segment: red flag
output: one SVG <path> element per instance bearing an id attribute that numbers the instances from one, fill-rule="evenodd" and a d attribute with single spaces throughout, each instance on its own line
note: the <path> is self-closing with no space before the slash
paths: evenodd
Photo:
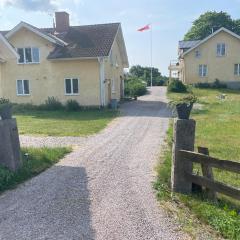
<path id="1" fill-rule="evenodd" d="M 147 25 L 137 30 L 138 31 L 142 32 L 150 29 L 150 24 Z"/>

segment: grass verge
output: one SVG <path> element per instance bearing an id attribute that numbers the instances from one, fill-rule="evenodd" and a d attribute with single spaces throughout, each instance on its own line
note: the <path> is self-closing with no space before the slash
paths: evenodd
<path id="1" fill-rule="evenodd" d="M 23 182 L 35 176 L 42 172 L 56 163 L 67 154 L 72 151 L 68 148 L 23 148 L 21 151 L 22 160 L 24 165 L 15 173 L 11 171 L 4 167 L 0 166 L 0 192 L 16 187 L 18 184 Z M 28 154 L 26 158 L 26 153 Z"/>
<path id="2" fill-rule="evenodd" d="M 109 110 L 107 109 L 101 110 L 97 110 L 85 110 L 74 112 L 67 112 L 63 110 L 55 111 L 28 110 L 23 112 L 19 112 L 14 114 L 17 119 L 19 131 L 20 134 L 31 135 L 54 136 L 85 136 L 97 133 L 106 127 L 110 121 L 111 121 L 118 115 L 118 111 Z"/>
<path id="3" fill-rule="evenodd" d="M 240 91 L 220 90 L 209 90 L 193 89 L 194 94 L 198 95 L 200 108 L 194 110 L 192 117 L 197 120 L 196 142 L 196 146 L 201 146 L 208 147 L 210 151 L 210 155 L 222 159 L 238 159 L 234 161 L 240 161 L 240 95 Z M 240 204 L 235 200 L 219 195 L 219 201 L 216 203 L 208 201 L 203 195 L 188 195 L 175 194 L 171 196 L 170 188 L 171 168 L 172 129 L 172 124 L 168 132 L 168 145 L 161 159 L 162 160 L 157 169 L 158 175 L 157 181 L 155 182 L 154 186 L 157 191 L 157 196 L 160 201 L 166 201 L 179 202 L 189 209 L 201 222 L 206 223 L 219 232 L 224 237 L 228 239 L 240 240 Z M 219 181 L 236 187 L 240 187 L 240 176 L 226 171 L 221 171 L 214 169 L 214 178 Z M 227 94 L 226 100 L 219 100 L 217 96 L 222 93 Z M 171 99 L 179 98 L 179 94 L 170 94 Z M 195 165 L 195 172 L 200 169 Z"/>

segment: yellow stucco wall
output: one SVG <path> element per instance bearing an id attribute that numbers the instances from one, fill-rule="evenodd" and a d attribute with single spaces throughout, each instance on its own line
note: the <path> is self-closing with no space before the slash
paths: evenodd
<path id="1" fill-rule="evenodd" d="M 240 76 L 234 76 L 234 64 L 240 63 L 240 40 L 233 36 L 225 32 L 221 32 L 216 35 L 201 45 L 196 49 L 190 52 L 184 56 L 184 60 L 183 71 L 184 76 L 183 81 L 188 84 L 188 83 L 207 82 L 214 82 L 217 78 L 221 81 L 227 82 L 240 81 Z M 226 56 L 220 57 L 217 56 L 216 51 L 217 47 L 217 43 L 226 43 Z M 200 64 L 206 64 L 208 67 L 208 72 L 206 77 L 199 77 L 198 73 Z M 196 59 L 195 55 L 195 50 L 199 49 L 201 53 L 201 57 Z"/>
<path id="2" fill-rule="evenodd" d="M 112 53 L 113 65 L 111 64 L 110 59 L 111 58 L 106 58 L 104 63 L 105 79 L 109 80 L 105 82 L 105 95 L 106 103 L 108 104 L 110 99 L 113 98 L 117 98 L 115 99 L 120 100 L 121 96 L 121 81 L 120 76 L 124 77 L 124 70 L 121 56 L 120 51 L 117 40 L 116 38 L 115 40 L 112 47 Z M 112 84 L 111 80 L 114 79 L 115 85 L 115 92 L 112 92 Z M 116 58 L 117 60 L 118 67 L 116 67 Z M 109 87 L 111 90 L 111 91 L 108 89 Z M 110 95 L 111 93 L 111 97 Z"/>
<path id="3" fill-rule="evenodd" d="M 46 100 L 48 96 L 52 96 L 57 97 L 60 101 L 65 102 L 69 99 L 75 99 L 82 105 L 93 105 L 97 106 L 100 105 L 100 90 L 99 63 L 97 59 L 91 60 L 81 60 L 59 61 L 49 61 L 46 59 L 49 53 L 53 48 L 52 44 L 46 40 L 29 31 L 26 29 L 22 29 L 9 39 L 10 43 L 17 48 L 18 47 L 38 47 L 40 50 L 40 64 L 27 64 L 21 65 L 15 60 L 8 59 L 7 62 L 1 65 L 1 70 L 0 85 L 1 89 L 0 93 L 2 97 L 9 98 L 12 102 L 40 104 Z M 75 96 L 66 96 L 65 94 L 64 79 L 70 77 L 75 78 L 79 78 L 79 95 Z M 30 96 L 17 96 L 16 91 L 16 79 L 26 79 L 30 81 Z"/>

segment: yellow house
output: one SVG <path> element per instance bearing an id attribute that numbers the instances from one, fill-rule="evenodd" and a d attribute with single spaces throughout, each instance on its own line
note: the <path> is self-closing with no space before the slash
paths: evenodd
<path id="1" fill-rule="evenodd" d="M 179 55 L 178 61 L 172 62 L 169 67 L 170 78 L 175 70 L 178 78 L 182 81 L 187 84 L 192 84 L 201 82 L 205 82 L 209 83 L 213 82 L 217 79 L 222 82 L 226 83 L 230 88 L 240 88 L 240 36 L 225 28 L 221 28 L 215 32 L 202 40 L 192 41 L 179 41 L 178 55 Z"/>
<path id="2" fill-rule="evenodd" d="M 124 68 L 129 68 L 128 59 L 121 27 L 121 23 L 100 24 L 96 25 L 74 26 L 70 26 L 69 21 L 69 14 L 65 12 L 56 12 L 55 16 L 56 24 L 51 28 L 37 28 L 27 23 L 22 22 L 9 31 L 2 31 L 0 35 L 0 97 L 8 98 L 11 102 L 20 103 L 32 103 L 37 105 L 42 103 L 49 97 L 55 97 L 63 103 L 70 99 L 77 100 L 81 106 L 107 106 L 111 99 L 115 99 L 120 100 L 124 93 Z"/>

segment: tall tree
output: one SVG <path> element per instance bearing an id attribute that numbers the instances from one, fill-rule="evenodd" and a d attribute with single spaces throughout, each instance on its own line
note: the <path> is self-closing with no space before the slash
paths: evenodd
<path id="1" fill-rule="evenodd" d="M 131 77 L 137 78 L 141 79 L 147 83 L 147 85 L 150 85 L 151 83 L 151 68 L 149 67 L 143 67 L 139 65 L 137 65 L 131 67 L 129 72 Z M 168 78 L 161 75 L 161 73 L 158 68 L 152 68 L 153 84 L 154 85 L 163 85 L 168 79 Z"/>
<path id="2" fill-rule="evenodd" d="M 203 39 L 212 33 L 212 31 L 215 31 L 222 27 L 224 27 L 238 34 L 240 34 L 240 20 L 233 20 L 230 15 L 225 12 L 215 12 L 217 11 L 211 12 L 210 11 L 201 15 L 198 19 L 193 22 L 193 26 L 191 28 L 187 33 L 184 38 L 184 40 L 198 40 Z"/>

